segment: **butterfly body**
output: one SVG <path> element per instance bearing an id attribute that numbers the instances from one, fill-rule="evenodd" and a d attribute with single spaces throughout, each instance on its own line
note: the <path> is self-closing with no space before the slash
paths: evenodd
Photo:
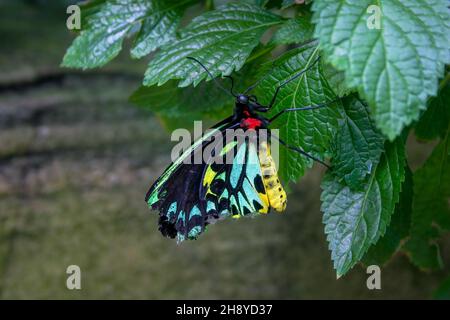
<path id="1" fill-rule="evenodd" d="M 263 182 L 265 187 L 270 205 L 275 211 L 280 212 L 284 211 L 286 207 L 287 202 L 287 198 L 286 193 L 283 188 L 279 180 L 276 168 L 275 163 L 270 153 L 270 146 L 265 142 L 260 145 L 260 150 L 259 157 L 261 165 L 262 171 Z"/>

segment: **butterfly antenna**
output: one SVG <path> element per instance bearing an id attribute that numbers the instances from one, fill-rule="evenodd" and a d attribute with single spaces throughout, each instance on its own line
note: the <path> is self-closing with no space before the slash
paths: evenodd
<path id="1" fill-rule="evenodd" d="M 243 94 L 245 95 L 246 94 L 252 90 L 257 86 L 265 79 L 271 74 L 275 66 L 274 63 L 273 63 L 270 69 L 263 77 L 258 80 L 252 85 L 245 90 Z"/>
<path id="2" fill-rule="evenodd" d="M 235 97 L 237 97 L 237 93 L 236 95 L 233 90 L 234 88 L 234 81 L 233 77 L 229 76 L 223 76 L 226 78 L 230 79 L 231 83 L 230 93 Z"/>
<path id="3" fill-rule="evenodd" d="M 278 86 L 281 88 L 288 83 L 296 79 L 304 73 L 310 69 L 320 60 L 320 56 L 318 57 L 317 57 L 315 61 L 308 67 L 292 77 L 286 80 Z M 267 76 L 271 74 L 275 66 L 273 63 L 270 71 L 269 71 L 260 79 L 255 83 L 249 87 L 249 88 L 244 91 L 244 94 L 246 94 L 252 90 L 258 85 L 259 85 L 261 81 L 265 79 Z"/>
<path id="4" fill-rule="evenodd" d="M 214 82 L 218 88 L 219 87 L 222 90 L 228 94 L 230 94 L 234 97 L 236 97 L 236 96 L 233 92 L 234 82 L 232 77 L 230 76 L 225 76 L 231 80 L 232 84 L 231 90 L 229 91 L 220 84 L 217 80 L 210 72 L 206 67 L 205 65 L 195 58 L 193 57 L 185 57 L 198 63 L 206 72 Z"/>

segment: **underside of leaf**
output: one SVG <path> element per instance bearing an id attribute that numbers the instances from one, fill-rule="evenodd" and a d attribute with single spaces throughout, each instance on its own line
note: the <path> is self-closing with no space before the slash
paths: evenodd
<path id="1" fill-rule="evenodd" d="M 345 71 L 347 86 L 358 88 L 359 93 L 366 99 L 373 110 L 377 125 L 387 137 L 392 140 L 401 133 L 402 128 L 418 118 L 420 112 L 426 108 L 426 97 L 437 94 L 438 78 L 442 76 L 445 64 L 450 62 L 450 54 L 448 47 L 450 31 L 448 1 L 444 0 L 383 0 L 374 5 L 372 0 L 351 1 L 345 0 L 315 0 L 313 4 L 314 15 L 313 20 L 316 25 L 315 36 L 320 39 L 321 45 L 331 63 L 339 69 Z"/>
<path id="2" fill-rule="evenodd" d="M 257 6 L 243 3 L 231 3 L 215 9 L 193 19 L 187 27 L 181 31 L 180 39 L 164 47 L 150 63 L 144 78 L 144 85 L 149 86 L 156 84 L 161 85 L 171 79 L 182 79 L 179 86 L 187 86 L 192 83 L 196 85 L 208 76 L 202 67 L 186 57 L 193 57 L 200 61 L 211 73 L 215 77 L 223 75 L 230 75 L 234 70 L 238 70 L 242 67 L 252 51 L 258 44 L 261 36 L 266 30 L 282 21 L 280 17 Z"/>
<path id="3" fill-rule="evenodd" d="M 321 197 L 322 202 L 323 220 L 331 254 L 338 277 L 342 276 L 356 264 L 363 256 L 371 245 L 375 244 L 384 233 L 391 220 L 395 205 L 398 201 L 401 187 L 405 174 L 404 166 L 405 162 L 404 148 L 402 138 L 392 143 L 386 143 L 385 151 L 378 165 L 374 169 L 365 186 L 361 191 L 353 191 L 329 172 L 325 176 L 322 182 L 323 191 Z"/>
<path id="4" fill-rule="evenodd" d="M 182 12 L 193 0 L 170 1 L 154 0 L 113 0 L 98 4 L 94 7 L 82 12 L 83 15 L 91 13 L 91 16 L 83 17 L 83 21 L 87 24 L 64 55 L 62 66 L 87 69 L 102 66 L 117 56 L 121 50 L 124 38 L 137 27 L 139 31 L 132 50 L 132 56 L 138 59 L 174 39 L 177 26 Z"/>
<path id="5" fill-rule="evenodd" d="M 384 139 L 380 132 L 376 129 L 366 105 L 354 95 L 351 95 L 342 99 L 344 115 L 340 123 L 339 128 L 335 137 L 332 165 L 333 169 L 333 174 L 344 181 L 352 190 L 360 188 L 366 178 L 378 164 L 383 148 Z"/>

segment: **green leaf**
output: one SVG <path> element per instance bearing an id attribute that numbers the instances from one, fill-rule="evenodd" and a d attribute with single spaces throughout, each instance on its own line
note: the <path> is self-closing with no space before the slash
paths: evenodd
<path id="1" fill-rule="evenodd" d="M 216 10 L 209 11 L 193 19 L 191 23 L 180 32 L 180 39 L 162 48 L 156 56 L 150 63 L 144 78 L 144 85 L 148 86 L 156 84 L 161 85 L 171 79 L 182 79 L 179 86 L 187 86 L 192 83 L 197 84 L 203 79 L 207 77 L 207 73 L 195 62 L 185 58 L 189 56 L 196 58 L 204 64 L 214 77 L 221 75 L 228 75 L 241 68 L 252 51 L 258 44 L 261 36 L 268 28 L 281 22 L 282 18 L 265 10 L 258 6 L 244 3 L 232 3 L 220 7 Z"/>
<path id="2" fill-rule="evenodd" d="M 89 18 L 98 12 L 102 7 L 106 1 L 107 0 L 94 0 L 90 1 L 84 2 L 80 4 L 81 14 L 81 28 L 84 29 L 87 27 L 88 23 L 88 18 Z"/>
<path id="3" fill-rule="evenodd" d="M 332 101 L 336 98 L 324 77 L 319 63 L 314 63 L 318 56 L 318 48 L 311 43 L 300 48 L 290 50 L 275 61 L 272 70 L 272 64 L 267 64 L 261 70 L 260 77 L 269 72 L 269 76 L 265 77 L 257 88 L 256 94 L 260 102 L 267 105 L 271 100 L 278 85 L 285 80 L 289 79 L 303 70 L 310 67 L 308 71 L 295 80 L 290 82 L 280 90 L 275 104 L 269 115 L 269 117 L 284 109 L 317 105 Z M 272 128 L 280 130 L 279 135 L 287 144 L 301 148 L 305 151 L 323 159 L 330 145 L 333 133 L 336 129 L 339 116 L 337 109 L 339 104 L 335 102 L 326 107 L 313 110 L 288 112 L 281 116 L 273 122 Z M 304 156 L 282 147 L 279 152 L 280 166 L 280 176 L 286 181 L 297 181 L 304 173 L 305 169 L 312 166 L 312 161 Z"/>
<path id="4" fill-rule="evenodd" d="M 89 8 L 92 15 L 85 18 L 86 24 L 80 34 L 74 41 L 67 51 L 63 59 L 62 66 L 87 69 L 102 66 L 117 56 L 121 50 L 123 39 L 137 27 L 140 31 L 136 39 L 132 53 L 133 57 L 141 57 L 174 39 L 177 26 L 184 8 L 194 0 L 171 1 L 155 0 L 112 0 Z"/>
<path id="5" fill-rule="evenodd" d="M 287 8 L 295 4 L 295 0 L 283 0 L 282 2 L 282 6 L 283 10 L 285 8 Z"/>
<path id="6" fill-rule="evenodd" d="M 433 296 L 434 299 L 443 300 L 450 300 L 450 277 L 444 280 L 444 281 L 438 288 L 434 293 Z"/>
<path id="7" fill-rule="evenodd" d="M 342 97 L 356 91 L 354 89 L 348 88 L 345 84 L 345 73 L 336 69 L 330 64 L 325 62 L 325 60 L 322 60 L 322 66 L 324 74 L 329 84 L 337 96 Z"/>
<path id="8" fill-rule="evenodd" d="M 196 87 L 191 86 L 182 88 L 178 87 L 176 81 L 170 80 L 160 87 L 152 86 L 150 87 L 142 86 L 132 94 L 129 101 L 145 109 L 153 111 L 161 121 L 165 128 L 171 131 L 177 128 L 192 128 L 194 120 L 203 120 L 204 129 L 218 121 L 232 115 L 234 104 L 234 98 L 222 90 L 212 81 L 206 82 L 202 82 Z M 232 74 L 234 81 L 234 92 L 241 92 L 257 81 L 257 66 L 261 65 L 261 61 L 268 61 L 270 47 L 258 46 L 254 51 L 243 68 L 239 71 Z M 231 83 L 229 79 L 224 78 L 222 79 L 215 79 L 225 88 L 231 88 Z"/>
<path id="9" fill-rule="evenodd" d="M 134 46 L 131 51 L 131 55 L 135 58 L 141 58 L 176 39 L 176 32 L 183 12 L 187 4 L 194 2 L 192 0 L 176 1 L 169 1 L 153 2 L 156 6 L 148 11 L 149 15 L 143 20 L 142 26 L 135 40 Z"/>
<path id="10" fill-rule="evenodd" d="M 213 124 L 213 122 L 226 117 L 232 114 L 232 104 L 233 100 L 226 94 L 215 86 L 213 82 L 204 82 L 196 87 L 179 88 L 175 81 L 170 81 L 160 87 L 148 87 L 142 86 L 135 91 L 131 96 L 129 100 L 136 105 L 144 109 L 154 112 L 168 131 L 172 131 L 178 128 L 193 128 L 194 121 L 206 121 L 204 129 L 207 130 L 208 120 Z M 223 85 L 229 85 L 225 80 L 221 80 Z"/>
<path id="11" fill-rule="evenodd" d="M 419 268 L 423 270 L 434 270 L 443 268 L 443 262 L 441 256 L 439 247 L 435 240 L 439 237 L 439 233 L 435 228 L 431 227 L 428 232 L 428 235 L 416 235 L 407 242 L 404 247 L 404 251 L 406 251 L 412 263 Z"/>
<path id="12" fill-rule="evenodd" d="M 277 8 L 281 7 L 281 4 L 282 0 L 243 0 L 238 2 L 244 2 L 257 5 L 261 7 L 265 7 L 266 9 Z"/>
<path id="13" fill-rule="evenodd" d="M 442 262 L 439 253 L 439 249 L 435 241 L 439 236 L 439 227 L 446 230 L 450 230 L 450 208 L 449 204 L 450 194 L 450 177 L 449 140 L 449 131 L 447 131 L 446 139 L 441 142 L 434 150 L 423 166 L 414 173 L 414 194 L 412 220 L 411 236 L 405 248 L 414 264 L 420 268 L 425 269 L 434 269 L 442 267 Z"/>
<path id="14" fill-rule="evenodd" d="M 450 31 L 448 1 L 444 0 L 385 0 L 377 2 L 382 13 L 380 20 L 380 29 L 368 29 L 371 19 L 375 17 L 373 13 L 367 13 L 368 7 L 373 4 L 372 0 L 351 1 L 341 0 L 315 0 L 313 4 L 314 15 L 312 20 L 316 25 L 315 34 L 329 60 L 337 69 L 345 71 L 347 86 L 356 88 L 373 109 L 373 113 L 378 127 L 392 140 L 399 135 L 404 127 L 417 119 L 421 111 L 425 109 L 427 97 L 436 94 L 438 78 L 443 75 L 444 65 L 450 62 L 450 52 L 448 48 Z"/>
<path id="15" fill-rule="evenodd" d="M 334 144 L 334 154 L 332 162 L 333 174 L 339 179 L 343 179 L 352 190 L 361 188 L 364 184 L 365 179 L 377 165 L 379 161 L 383 148 L 384 138 L 375 127 L 370 117 L 369 111 L 365 104 L 354 95 L 342 99 L 344 114 L 346 115 L 340 121 Z"/>
<path id="16" fill-rule="evenodd" d="M 403 240 L 409 235 L 411 223 L 413 188 L 412 171 L 406 166 L 405 176 L 405 180 L 402 186 L 402 190 L 400 194 L 400 198 L 395 208 L 395 210 L 392 216 L 392 220 L 386 231 L 385 235 L 373 246 L 369 250 L 366 254 L 363 259 L 364 264 L 369 265 L 383 265 L 388 262 L 391 257 L 398 251 L 401 246 Z"/>
<path id="17" fill-rule="evenodd" d="M 220 78 L 216 80 L 227 92 L 218 87 L 215 81 L 201 82 L 198 86 L 178 87 L 176 81 L 171 80 L 160 86 L 142 86 L 133 93 L 130 98 L 130 102 L 148 110 L 150 110 L 168 118 L 178 118 L 185 117 L 190 113 L 194 113 L 198 115 L 202 113 L 223 115 L 223 118 L 232 114 L 230 107 L 225 109 L 230 113 L 225 115 L 221 112 L 224 106 L 234 105 L 234 98 L 231 94 L 231 81 L 227 78 Z M 232 92 L 241 92 L 256 81 L 257 73 L 257 68 L 262 62 L 267 60 L 270 55 L 266 52 L 266 48 L 262 46 L 258 46 L 254 51 L 243 68 L 239 71 L 232 74 L 234 87 Z"/>
<path id="18" fill-rule="evenodd" d="M 163 112 L 154 112 L 159 119 L 166 130 L 170 132 L 180 128 L 185 128 L 189 130 L 194 129 L 194 121 L 202 121 L 202 128 L 205 129 L 212 126 L 219 121 L 230 115 L 232 111 L 232 104 L 228 104 L 215 111 L 205 111 L 207 112 L 195 111 L 191 112 L 187 111 L 182 111 L 179 113 L 168 115 Z"/>
<path id="19" fill-rule="evenodd" d="M 283 0 L 282 3 L 282 9 L 284 9 L 294 5 L 301 5 L 308 4 L 312 2 L 312 0 Z"/>
<path id="20" fill-rule="evenodd" d="M 245 1 L 240 1 L 243 2 L 253 4 L 261 7 L 265 7 L 267 5 L 268 1 L 269 0 L 243 0 Z"/>
<path id="21" fill-rule="evenodd" d="M 354 266 L 363 256 L 371 245 L 375 244 L 378 240 L 384 234 L 393 214 L 395 205 L 398 201 L 401 187 L 405 174 L 405 159 L 403 139 L 398 139 L 392 143 L 386 143 L 385 150 L 378 165 L 374 169 L 367 182 L 363 191 L 353 191 L 343 183 L 339 181 L 328 171 L 322 182 L 323 191 L 321 197 L 322 202 L 323 220 L 331 254 L 338 277 L 342 276 Z"/>
<path id="22" fill-rule="evenodd" d="M 139 106 L 165 116 L 170 117 L 174 117 L 186 114 L 192 112 L 204 112 L 213 111 L 219 109 L 231 101 L 230 96 L 215 86 L 214 82 L 210 82 L 202 83 L 196 87 L 179 88 L 175 81 L 170 81 L 160 87 L 151 87 L 141 86 L 138 90 L 134 92 L 130 98 L 131 102 Z M 221 80 L 224 86 L 229 84 L 223 80 Z"/>
<path id="23" fill-rule="evenodd" d="M 428 107 L 425 113 L 421 117 L 415 128 L 416 135 L 421 139 L 427 140 L 431 140 L 440 137 L 444 137 L 445 133 L 450 122 L 450 82 L 447 82 L 445 86 L 440 90 L 437 97 L 431 99 Z"/>
<path id="24" fill-rule="evenodd" d="M 271 41 L 274 44 L 278 45 L 283 44 L 302 43 L 313 38 L 314 29 L 314 25 L 311 23 L 309 14 L 308 16 L 304 15 L 305 16 L 300 16 L 287 20 L 277 31 L 274 35 Z"/>

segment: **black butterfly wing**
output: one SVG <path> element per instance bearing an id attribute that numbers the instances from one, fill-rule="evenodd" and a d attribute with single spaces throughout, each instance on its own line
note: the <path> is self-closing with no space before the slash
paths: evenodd
<path id="1" fill-rule="evenodd" d="M 168 167 L 147 192 L 146 201 L 151 208 L 159 211 L 160 215 L 159 220 L 159 229 L 163 235 L 172 238 L 177 237 L 178 242 L 187 239 L 195 239 L 204 230 L 208 220 L 207 204 L 205 200 L 200 198 L 200 190 L 202 177 L 207 166 L 205 162 L 197 164 L 192 159 L 197 159 L 198 153 L 203 153 L 204 148 L 216 141 L 210 138 L 217 134 L 223 134 L 225 130 L 236 126 L 231 117 L 214 126 L 211 130 L 200 139 L 196 141 L 176 160 Z M 191 160 L 186 162 L 187 158 Z M 200 158 L 203 159 L 202 154 Z"/>

